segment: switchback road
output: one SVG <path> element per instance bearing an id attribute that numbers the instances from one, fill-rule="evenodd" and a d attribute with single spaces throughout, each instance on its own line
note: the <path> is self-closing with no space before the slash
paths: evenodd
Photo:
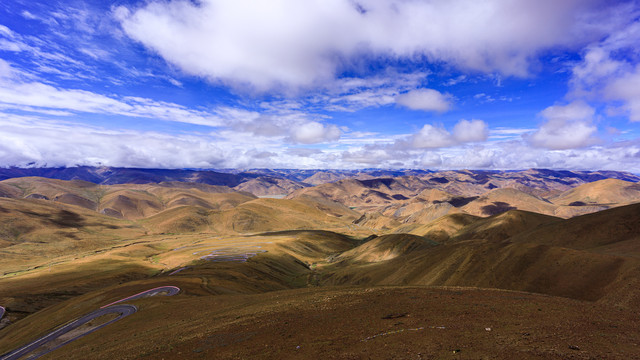
<path id="1" fill-rule="evenodd" d="M 9 353 L 1 356 L 0 360 L 16 360 L 36 350 L 45 344 L 56 339 L 65 334 L 87 323 L 92 320 L 105 315 L 113 313 L 121 314 L 116 318 L 106 322 L 98 326 L 90 328 L 85 332 L 80 333 L 80 334 L 52 347 L 47 348 L 30 356 L 29 359 L 35 359 L 79 338 L 95 331 L 136 312 L 138 310 L 136 306 L 130 305 L 117 305 L 106 308 L 102 308 L 81 317 L 26 345 Z"/>

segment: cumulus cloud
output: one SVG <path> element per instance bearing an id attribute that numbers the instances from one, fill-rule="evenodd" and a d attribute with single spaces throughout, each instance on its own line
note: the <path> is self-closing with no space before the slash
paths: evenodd
<path id="1" fill-rule="evenodd" d="M 322 150 L 317 149 L 303 148 L 288 148 L 285 153 L 292 155 L 300 157 L 311 157 L 312 155 L 323 154 Z"/>
<path id="2" fill-rule="evenodd" d="M 341 133 L 340 129 L 334 125 L 326 125 L 313 121 L 308 122 L 296 125 L 291 129 L 290 136 L 291 140 L 296 143 L 306 144 L 310 144 L 333 141 L 337 141 L 340 137 Z"/>
<path id="3" fill-rule="evenodd" d="M 450 146 L 454 144 L 453 138 L 450 133 L 446 129 L 428 124 L 425 124 L 422 129 L 411 137 L 411 141 L 410 143 L 413 148 L 438 148 Z"/>
<path id="4" fill-rule="evenodd" d="M 561 150 L 586 147 L 598 143 L 600 140 L 596 137 L 597 127 L 592 124 L 593 118 L 595 111 L 592 107 L 581 101 L 576 101 L 566 105 L 557 105 L 551 106 L 542 111 L 540 114 L 546 120 L 537 131 L 525 136 L 532 146 L 554 150 Z"/>
<path id="5" fill-rule="evenodd" d="M 36 116 L 13 115 L 0 112 L 0 166 L 56 166 L 97 165 L 154 168 L 235 168 L 258 167 L 320 167 L 330 160 L 323 151 L 311 149 L 297 149 L 298 151 L 286 151 L 281 140 L 255 136 L 249 133 L 226 130 L 214 133 L 190 133 L 186 132 L 175 134 L 155 131 L 117 130 L 85 125 L 67 121 L 58 121 Z M 313 133 L 307 136 L 323 136 Z M 318 139 L 306 138 L 310 141 Z"/>
<path id="6" fill-rule="evenodd" d="M 616 107 L 628 116 L 631 121 L 640 121 L 640 88 L 638 84 L 640 80 L 640 68 L 637 64 L 640 59 L 640 55 L 637 51 L 637 45 L 640 41 L 640 23 L 636 21 L 626 26 L 613 32 L 603 40 L 588 47 L 584 52 L 583 59 L 572 68 L 571 88 L 569 96 L 573 98 L 584 98 L 607 102 L 615 109 Z M 638 11 L 629 10 L 628 12 L 637 15 Z"/>
<path id="7" fill-rule="evenodd" d="M 638 140 L 579 149 L 554 150 L 532 147 L 525 141 L 486 142 L 481 144 L 474 143 L 453 147 L 427 150 L 376 144 L 350 144 L 346 148 L 328 149 L 284 148 L 281 141 L 276 141 L 246 133 L 229 131 L 213 134 L 192 133 L 172 134 L 152 131 L 112 130 L 67 122 L 55 121 L 35 116 L 23 116 L 0 113 L 0 166 L 25 166 L 29 164 L 44 166 L 105 165 L 113 166 L 179 168 L 189 167 L 200 168 L 244 168 L 259 167 L 282 168 L 357 168 L 361 167 L 455 169 L 522 169 L 534 167 L 542 168 L 626 170 L 640 173 L 640 144 Z"/>
<path id="8" fill-rule="evenodd" d="M 219 167 L 232 152 L 220 147 L 211 139 L 194 136 L 178 136 L 153 132 L 146 132 L 126 130 L 110 130 L 71 123 L 46 120 L 38 117 L 32 117 L 0 114 L 0 156 L 3 160 L 3 165 L 24 166 L 31 163 L 40 166 L 110 165 L 115 166 L 180 168 L 189 167 Z"/>
<path id="9" fill-rule="evenodd" d="M 434 126 L 430 124 L 425 124 L 422 129 L 410 137 L 409 145 L 413 148 L 419 149 L 440 148 L 463 144 L 465 143 L 486 141 L 488 134 L 488 124 L 481 120 L 466 120 L 462 119 L 453 127 L 453 133 L 448 131 L 443 127 Z M 401 140 L 396 144 L 405 144 L 407 140 Z"/>
<path id="10" fill-rule="evenodd" d="M 605 94 L 609 99 L 622 101 L 623 103 L 622 107 L 628 115 L 631 121 L 640 122 L 640 66 L 636 66 L 634 70 L 628 72 L 621 76 L 614 79 L 608 84 L 604 90 Z"/>
<path id="11" fill-rule="evenodd" d="M 453 129 L 453 137 L 457 143 L 461 143 L 476 142 L 485 141 L 488 137 L 489 132 L 487 123 L 481 120 L 474 119 L 472 120 L 465 120 L 463 119 L 456 124 Z"/>
<path id="12" fill-rule="evenodd" d="M 531 59 L 546 49 L 561 47 L 576 48 L 599 38 L 623 18 L 631 15 L 623 13 L 614 17 L 606 1 L 565 1 L 545 0 L 532 2 L 528 0 L 507 1 L 503 0 L 478 1 L 470 0 L 435 1 L 337 0 L 277 0 L 268 2 L 207 0 L 197 2 L 171 0 L 167 1 L 150 1 L 139 7 L 121 6 L 113 10 L 125 33 L 189 74 L 240 86 L 247 85 L 260 91 L 277 88 L 313 86 L 334 78 L 355 55 L 366 54 L 407 59 L 423 57 L 435 62 L 448 62 L 460 68 L 490 73 L 497 72 L 507 75 L 526 76 L 530 71 Z"/>
<path id="13" fill-rule="evenodd" d="M 436 90 L 432 89 L 418 89 L 400 95 L 396 97 L 396 103 L 410 109 L 428 111 L 445 112 L 451 108 L 451 100 L 452 96 L 448 94 L 443 94 Z"/>
<path id="14" fill-rule="evenodd" d="M 437 168 L 441 166 L 442 164 L 442 159 L 441 155 L 437 153 L 427 152 L 420 159 L 420 164 L 425 167 L 428 168 Z"/>

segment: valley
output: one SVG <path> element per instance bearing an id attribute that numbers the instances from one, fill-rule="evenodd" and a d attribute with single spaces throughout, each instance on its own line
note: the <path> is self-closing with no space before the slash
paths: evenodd
<path id="1" fill-rule="evenodd" d="M 231 187 L 217 182 L 145 181 L 117 184 L 101 184 L 78 179 L 63 180 L 40 177 L 13 177 L 0 182 L 0 304 L 6 311 L 0 319 L 0 358 L 12 359 L 11 352 L 97 309 L 118 305 L 135 305 L 135 312 L 43 355 L 47 358 L 83 359 L 88 352 L 95 359 L 275 358 L 487 358 L 634 358 L 639 352 L 640 289 L 640 179 L 629 173 L 527 171 L 489 172 L 461 171 L 383 174 L 328 176 L 326 171 L 303 175 L 321 184 L 306 183 L 285 193 L 266 195 L 251 179 Z M 173 296 L 134 296 L 150 289 L 178 288 Z M 300 182 L 287 172 L 280 180 Z M 23 356 L 37 354 L 41 347 Z"/>

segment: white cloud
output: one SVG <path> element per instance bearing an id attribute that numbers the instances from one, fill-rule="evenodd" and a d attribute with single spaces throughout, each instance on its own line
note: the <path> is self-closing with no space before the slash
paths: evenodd
<path id="1" fill-rule="evenodd" d="M 640 41 L 640 23 L 636 21 L 623 28 L 613 32 L 603 40 L 588 47 L 585 52 L 582 60 L 572 68 L 572 77 L 570 83 L 571 87 L 569 96 L 573 98 L 584 98 L 596 101 L 606 101 L 613 107 L 610 112 L 615 112 L 615 107 L 628 116 L 631 121 L 640 121 L 640 84 L 640 68 L 637 64 L 640 59 L 640 55 L 637 51 L 637 45 Z M 639 15 L 637 10 L 630 10 L 629 13 Z"/>
<path id="2" fill-rule="evenodd" d="M 576 101 L 566 105 L 557 105 L 551 106 L 542 111 L 540 115 L 548 120 L 537 130 L 533 134 L 524 135 L 532 146 L 537 147 L 555 150 L 560 150 L 587 147 L 596 144 L 600 141 L 596 136 L 597 131 L 597 127 L 592 124 L 592 121 L 595 111 L 592 107 L 581 101 Z"/>
<path id="3" fill-rule="evenodd" d="M 451 107 L 451 100 L 452 96 L 448 94 L 443 94 L 436 90 L 432 89 L 418 89 L 400 95 L 396 97 L 396 102 L 400 105 L 404 106 L 410 109 L 417 110 L 443 112 L 448 111 Z"/>
<path id="4" fill-rule="evenodd" d="M 235 168 L 258 167 L 320 167 L 324 160 L 322 151 L 309 151 L 304 154 L 286 152 L 281 140 L 254 136 L 248 133 L 226 130 L 211 134 L 195 133 L 172 134 L 152 131 L 120 130 L 113 130 L 64 121 L 57 121 L 35 116 L 22 116 L 0 113 L 0 166 L 25 166 L 32 163 L 36 166 L 55 166 L 100 165 L 151 168 Z"/>
<path id="5" fill-rule="evenodd" d="M 486 140 L 489 132 L 487 123 L 481 120 L 467 120 L 461 119 L 453 128 L 452 134 L 443 127 L 439 127 L 429 124 L 425 124 L 421 130 L 410 137 L 408 143 L 406 139 L 401 139 L 395 143 L 400 147 L 407 146 L 417 149 L 431 149 L 448 147 L 473 142 L 481 142 Z"/>
<path id="6" fill-rule="evenodd" d="M 310 157 L 313 155 L 322 154 L 322 150 L 317 149 L 303 148 L 288 148 L 286 151 L 287 154 L 289 154 L 300 157 Z"/>
<path id="7" fill-rule="evenodd" d="M 12 31 L 6 26 L 0 24 L 0 34 L 7 37 L 13 37 L 14 35 Z"/>
<path id="8" fill-rule="evenodd" d="M 254 136 L 248 133 L 227 130 L 211 134 L 194 133 L 186 134 L 171 134 L 151 131 L 113 130 L 31 116 L 20 116 L 0 113 L 0 166 L 24 166 L 33 162 L 36 166 L 104 165 L 115 166 L 180 168 L 188 167 L 201 168 L 248 168 L 257 167 L 280 168 L 348 168 L 371 167 L 387 168 L 476 169 L 515 169 L 538 168 L 627 170 L 633 172 L 640 172 L 640 140 L 582 149 L 550 150 L 532 147 L 523 141 L 476 143 L 446 148 L 427 150 L 395 147 L 391 145 L 381 146 L 376 144 L 351 147 L 347 149 L 306 148 L 287 148 L 280 140 Z"/>
<path id="9" fill-rule="evenodd" d="M 488 137 L 489 132 L 487 123 L 481 120 L 474 119 L 469 121 L 463 119 L 456 124 L 453 129 L 453 137 L 455 141 L 459 143 L 478 142 L 485 141 Z"/>
<path id="10" fill-rule="evenodd" d="M 437 127 L 426 123 L 420 131 L 412 136 L 410 144 L 414 148 L 437 148 L 452 146 L 454 143 L 452 136 L 447 130 L 442 127 Z"/>
<path id="11" fill-rule="evenodd" d="M 420 164 L 425 167 L 428 168 L 436 168 L 441 166 L 442 164 L 442 158 L 440 154 L 439 153 L 431 152 L 426 152 L 420 159 Z"/>
<path id="12" fill-rule="evenodd" d="M 299 98 L 296 102 L 297 110 L 303 106 L 308 109 L 319 109 L 328 111 L 347 112 L 354 112 L 366 108 L 379 107 L 394 104 L 398 95 L 415 89 L 425 82 L 429 73 L 423 72 L 400 73 L 392 70 L 387 70 L 375 75 L 366 77 L 350 77 L 337 79 L 323 87 L 315 90 L 312 95 Z M 276 105 L 282 108 L 282 103 Z"/>
<path id="13" fill-rule="evenodd" d="M 632 16 L 600 1 L 561 1 L 497 0 L 405 1 L 363 0 L 358 3 L 347 0 L 276 0 L 267 2 L 210 0 L 196 2 L 174 1 L 151 1 L 138 8 L 116 7 L 113 12 L 128 36 L 156 52 L 165 59 L 189 74 L 262 91 L 274 89 L 316 86 L 334 78 L 353 58 L 363 53 L 405 59 L 424 57 L 434 62 L 444 61 L 466 70 L 522 76 L 529 75 L 531 59 L 545 49 L 563 47 L 576 48 L 599 38 L 618 24 Z"/>
<path id="14" fill-rule="evenodd" d="M 30 20 L 34 20 L 38 19 L 38 17 L 34 15 L 30 12 L 26 10 L 25 10 L 21 12 L 21 15 L 25 18 Z"/>
<path id="15" fill-rule="evenodd" d="M 190 109 L 175 103 L 159 102 L 147 98 L 133 97 L 111 97 L 79 89 L 65 89 L 35 81 L 23 79 L 29 75 L 14 69 L 5 61 L 0 58 L 0 107 L 6 109 L 12 108 L 21 110 L 45 113 L 54 111 L 60 113 L 78 112 L 142 117 L 210 126 L 219 126 L 221 122 L 220 118 L 214 114 Z"/>
<path id="16" fill-rule="evenodd" d="M 313 121 L 303 123 L 295 126 L 291 129 L 290 136 L 291 140 L 296 143 L 309 144 L 334 141 L 339 140 L 341 133 L 340 129 L 334 125 L 326 125 Z"/>
<path id="17" fill-rule="evenodd" d="M 604 91 L 608 99 L 617 100 L 624 102 L 622 108 L 626 111 L 631 121 L 640 121 L 640 66 L 636 66 L 634 70 L 628 72 L 623 75 L 612 80 L 606 87 Z"/>
<path id="18" fill-rule="evenodd" d="M 14 165 L 23 166 L 33 162 L 37 166 L 105 165 L 116 166 L 181 168 L 186 167 L 215 167 L 222 163 L 227 156 L 232 158 L 231 153 L 209 139 L 193 136 L 179 136 L 150 132 L 123 130 L 110 130 L 71 123 L 51 121 L 36 117 L 29 117 L 0 114 L 0 155 L 3 159 L 3 165 Z"/>

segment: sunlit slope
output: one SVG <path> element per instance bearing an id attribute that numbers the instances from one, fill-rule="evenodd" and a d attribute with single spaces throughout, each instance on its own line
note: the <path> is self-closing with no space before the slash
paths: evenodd
<path id="1" fill-rule="evenodd" d="M 560 218 L 528 211 L 516 210 L 512 210 L 487 218 L 477 218 L 466 226 L 460 229 L 456 232 L 450 235 L 450 240 L 454 241 L 471 240 L 485 240 L 498 241 L 505 240 L 529 230 L 535 229 L 544 224 L 555 224 L 563 221 Z"/>
<path id="2" fill-rule="evenodd" d="M 341 253 L 356 246 L 357 240 L 343 235 L 326 231 L 304 231 L 274 232 L 252 236 L 230 237 L 194 236 L 152 237 L 105 248 L 100 251 L 69 261 L 61 261 L 48 268 L 36 269 L 12 276 L 0 277 L 0 302 L 8 309 L 10 317 L 15 321 L 22 314 L 27 314 L 47 308 L 38 313 L 18 322 L 20 331 L 11 331 L 3 340 L 11 341 L 36 335 L 60 322 L 62 318 L 74 316 L 122 297 L 170 282 L 192 295 L 213 295 L 259 293 L 307 286 L 313 281 L 311 265 L 324 260 L 329 256 Z M 233 260 L 217 261 L 202 257 L 215 251 L 247 255 L 244 261 Z M 88 297 L 82 294 L 93 293 Z M 175 274 L 176 269 L 183 270 Z"/>
<path id="3" fill-rule="evenodd" d="M 389 234 L 376 237 L 353 249 L 344 252 L 332 260 L 346 263 L 344 264 L 359 263 L 370 263 L 390 260 L 400 256 L 405 256 L 418 251 L 430 248 L 437 245 L 437 243 L 424 237 L 410 234 Z"/>
<path id="4" fill-rule="evenodd" d="M 607 179 L 581 185 L 565 192 L 556 197 L 549 199 L 559 205 L 572 205 L 576 206 L 593 205 L 626 204 L 640 201 L 640 187 L 637 183 L 614 179 Z"/>
<path id="5" fill-rule="evenodd" d="M 355 226 L 367 228 L 373 230 L 378 230 L 387 231 L 399 226 L 400 222 L 395 218 L 391 216 L 387 216 L 377 212 L 373 212 L 364 214 L 359 218 L 353 222 Z"/>
<path id="6" fill-rule="evenodd" d="M 157 184 L 140 184 L 98 185 L 91 183 L 77 180 L 69 181 L 40 178 L 16 178 L 0 181 L 0 192 L 5 197 L 21 199 L 37 199 L 79 206 L 113 217 L 131 220 L 143 219 L 174 208 L 184 206 L 192 206 L 205 209 L 217 209 L 224 210 L 234 207 L 243 202 L 255 199 L 254 195 L 244 192 L 237 192 L 227 187 L 193 183 L 168 182 Z"/>
<path id="7" fill-rule="evenodd" d="M 455 234 L 468 225 L 480 219 L 480 217 L 462 213 L 456 213 L 443 216 L 434 221 L 425 224 L 413 223 L 402 225 L 392 230 L 395 233 L 407 233 L 424 236 L 425 237 L 440 243 L 443 243 L 447 241 Z"/>
<path id="8" fill-rule="evenodd" d="M 220 232 L 251 233 L 269 231 L 305 229 L 326 229 L 345 228 L 360 215 L 340 204 L 323 201 L 313 201 L 309 199 L 299 200 L 277 199 L 268 199 L 264 198 L 246 202 L 234 208 L 223 212 L 215 212 L 210 215 L 212 231 Z"/>
<path id="9" fill-rule="evenodd" d="M 462 209 L 467 213 L 479 216 L 489 216 L 498 214 L 509 210 L 516 209 L 552 215 L 556 207 L 551 203 L 539 197 L 531 195 L 515 189 L 509 188 L 502 188 L 489 191 L 476 199 L 463 206 Z"/>
<path id="10" fill-rule="evenodd" d="M 244 182 L 234 187 L 235 190 L 248 192 L 258 196 L 273 195 L 286 195 L 298 189 L 305 187 L 305 184 L 287 179 L 278 178 L 276 177 L 262 176 Z"/>
<path id="11" fill-rule="evenodd" d="M 0 184 L 13 187 L 19 191 L 14 196 L 18 198 L 29 198 L 49 200 L 61 203 L 80 206 L 92 210 L 97 210 L 98 205 L 105 191 L 101 186 L 89 182 L 78 180 L 67 181 L 35 177 L 27 177 L 4 180 Z"/>
<path id="12" fill-rule="evenodd" d="M 334 183 L 329 183 L 323 184 L 313 187 L 300 189 L 293 192 L 287 198 L 294 199 L 302 196 L 329 199 L 343 204 L 347 206 L 356 207 L 390 204 L 399 201 L 406 200 L 416 195 L 427 186 L 426 184 L 416 177 L 402 177 L 400 178 L 387 178 L 364 180 L 351 179 L 341 180 Z"/>
<path id="13" fill-rule="evenodd" d="M 45 200 L 0 198 L 0 252 L 2 256 L 2 271 L 6 272 L 31 266 L 41 263 L 48 259 L 63 256 L 72 256 L 78 252 L 87 251 L 107 245 L 124 238 L 137 237 L 144 234 L 144 229 L 132 222 L 115 219 L 78 206 L 57 203 Z"/>
<path id="14" fill-rule="evenodd" d="M 101 205 L 103 213 L 114 216 L 137 220 L 146 218 L 160 213 L 166 211 L 185 206 L 189 206 L 202 209 L 211 210 L 223 210 L 232 208 L 244 202 L 255 199 L 255 196 L 247 193 L 230 192 L 218 193 L 209 193 L 194 189 L 189 190 L 158 187 L 152 187 L 145 190 L 117 190 L 106 195 Z"/>
<path id="15" fill-rule="evenodd" d="M 521 172 L 493 172 L 447 171 L 417 176 L 404 176 L 393 178 L 378 178 L 363 180 L 347 179 L 306 188 L 295 191 L 287 197 L 293 199 L 303 197 L 330 199 L 351 207 L 365 214 L 379 213 L 402 223 L 416 223 L 425 225 L 447 214 L 462 213 L 485 217 L 515 209 L 568 218 L 640 201 L 640 188 L 635 182 L 613 179 L 603 179 L 608 174 L 534 170 Z M 384 228 L 373 222 L 371 228 Z"/>

